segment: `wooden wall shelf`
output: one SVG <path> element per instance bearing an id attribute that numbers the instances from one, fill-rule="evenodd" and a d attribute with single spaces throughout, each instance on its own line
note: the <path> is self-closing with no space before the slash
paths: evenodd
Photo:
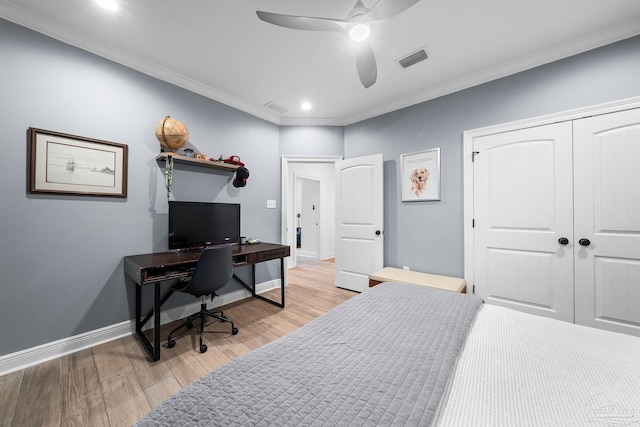
<path id="1" fill-rule="evenodd" d="M 156 156 L 156 161 L 165 161 L 168 155 L 174 158 L 174 162 L 189 164 L 233 172 L 240 167 L 240 166 L 219 161 L 215 161 L 198 159 L 172 153 L 163 152 Z"/>

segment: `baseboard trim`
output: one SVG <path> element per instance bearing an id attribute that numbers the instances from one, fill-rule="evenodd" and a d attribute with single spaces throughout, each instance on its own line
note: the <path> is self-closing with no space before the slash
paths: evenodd
<path id="1" fill-rule="evenodd" d="M 55 341 L 9 354 L 0 357 L 0 376 L 23 369 L 79 351 L 134 334 L 135 330 L 135 319 L 123 322 Z M 174 308 L 161 312 L 160 321 L 163 325 L 185 317 L 200 310 L 200 301 L 195 303 Z M 214 299 L 211 308 L 222 306 L 250 297 L 251 293 L 243 288 L 220 296 Z M 256 293 L 262 293 L 280 287 L 280 278 L 256 285 Z"/>

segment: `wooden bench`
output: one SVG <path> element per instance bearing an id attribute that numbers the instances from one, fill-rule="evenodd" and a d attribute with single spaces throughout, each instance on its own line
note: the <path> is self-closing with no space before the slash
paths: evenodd
<path id="1" fill-rule="evenodd" d="M 384 282 L 400 282 L 425 286 L 452 291 L 460 293 L 466 293 L 466 281 L 460 278 L 431 274 L 408 270 L 390 267 L 386 267 L 369 276 L 369 288 Z"/>

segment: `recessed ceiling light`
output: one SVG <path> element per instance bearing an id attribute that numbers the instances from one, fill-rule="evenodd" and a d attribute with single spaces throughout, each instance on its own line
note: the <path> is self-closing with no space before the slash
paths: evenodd
<path id="1" fill-rule="evenodd" d="M 349 35 L 352 40 L 358 42 L 362 41 L 368 38 L 370 34 L 370 28 L 367 24 L 361 23 L 352 27 L 349 31 Z"/>
<path id="2" fill-rule="evenodd" d="M 312 107 L 310 103 L 308 102 L 303 102 L 301 105 L 301 109 L 305 111 L 307 111 L 311 110 Z"/>
<path id="3" fill-rule="evenodd" d="M 102 7 L 108 10 L 113 12 L 118 11 L 120 7 L 119 7 L 118 3 L 114 0 L 96 0 L 97 3 Z"/>

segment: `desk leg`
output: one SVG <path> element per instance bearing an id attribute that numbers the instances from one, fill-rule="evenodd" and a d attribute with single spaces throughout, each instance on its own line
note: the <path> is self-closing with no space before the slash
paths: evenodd
<path id="1" fill-rule="evenodd" d="M 252 296 L 282 308 L 286 307 L 285 306 L 285 299 L 284 266 L 284 258 L 280 258 L 281 287 L 281 301 L 279 302 L 269 299 L 261 295 L 257 294 L 255 290 L 256 286 L 255 271 L 255 264 L 251 264 L 252 270 L 252 277 L 251 279 L 252 283 L 251 287 L 244 282 L 244 281 L 234 274 L 233 273 L 233 278 L 244 287 L 251 292 Z"/>
<path id="2" fill-rule="evenodd" d="M 142 343 L 154 362 L 160 360 L 160 307 L 162 303 L 160 293 L 161 289 L 160 282 L 154 284 L 154 305 L 152 313 L 146 316 L 144 322 L 141 318 L 141 285 L 136 286 L 136 332 Z M 143 325 L 147 322 L 151 315 L 154 315 L 154 327 L 153 336 L 154 343 L 152 344 L 142 330 Z"/>
<path id="3" fill-rule="evenodd" d="M 136 295 L 135 316 L 136 314 L 135 327 L 136 332 L 139 336 L 142 330 L 141 311 L 141 285 L 136 285 Z"/>
<path id="4" fill-rule="evenodd" d="M 253 296 L 256 296 L 256 284 L 255 271 L 256 269 L 255 264 L 253 264 L 251 265 L 252 275 L 252 292 Z"/>
<path id="5" fill-rule="evenodd" d="M 152 357 L 153 361 L 156 361 L 160 359 L 160 323 L 161 291 L 161 283 L 157 282 L 155 285 L 154 306 L 154 349 Z"/>
<path id="6" fill-rule="evenodd" d="M 280 258 L 280 267 L 281 287 L 281 299 L 282 307 L 284 307 L 285 303 L 285 277 L 284 262 L 284 258 Z"/>

